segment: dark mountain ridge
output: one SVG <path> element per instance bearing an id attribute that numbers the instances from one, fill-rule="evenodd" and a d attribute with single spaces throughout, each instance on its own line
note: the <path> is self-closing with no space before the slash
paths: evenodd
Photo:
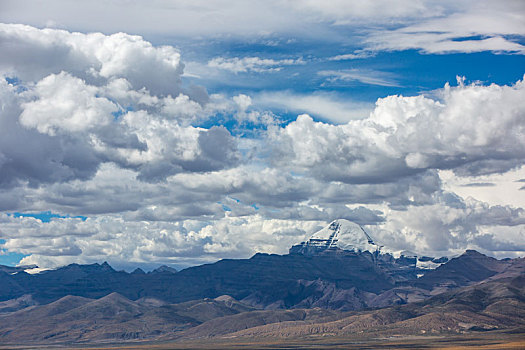
<path id="1" fill-rule="evenodd" d="M 226 259 L 213 263 L 189 268 L 176 273 L 165 271 L 145 274 L 116 271 L 107 263 L 86 265 L 72 264 L 61 268 L 32 275 L 22 271 L 12 275 L 4 274 L 0 276 L 7 281 L 0 286 L 0 299 L 5 300 L 17 298 L 25 294 L 29 294 L 40 303 L 48 303 L 67 295 L 75 295 L 91 298 L 99 298 L 112 292 L 117 292 L 132 300 L 147 297 L 154 297 L 170 302 L 180 302 L 204 298 L 212 298 L 225 294 L 231 295 L 239 300 L 249 297 L 253 299 L 259 296 L 264 304 L 285 298 L 285 307 L 291 307 L 297 302 L 293 296 L 300 293 L 304 286 L 300 281 L 313 281 L 318 279 L 334 283 L 338 288 L 347 289 L 357 286 L 362 290 L 377 293 L 392 288 L 395 282 L 388 274 L 373 263 L 368 254 L 345 253 L 347 254 L 323 255 L 312 257 L 293 255 L 255 254 L 251 259 Z"/>
<path id="2" fill-rule="evenodd" d="M 115 292 L 131 300 L 151 298 L 167 303 L 178 303 L 194 300 L 228 295 L 249 305 L 265 309 L 283 309 L 307 307 L 318 307 L 341 310 L 358 310 L 370 307 L 381 307 L 424 299 L 436 293 L 471 284 L 499 273 L 512 264 L 510 260 L 497 260 L 471 250 L 420 277 L 398 279 L 397 263 L 387 264 L 385 259 L 381 262 L 369 252 L 353 252 L 334 249 L 315 255 L 289 254 L 285 255 L 265 254 L 258 253 L 249 259 L 224 259 L 215 263 L 192 267 L 176 273 L 166 268 L 150 273 L 115 271 L 108 263 L 84 265 L 74 264 L 32 275 L 22 271 L 10 274 L 0 271 L 0 301 L 7 301 L 29 295 L 35 303 L 46 304 L 68 295 L 97 299 Z M 399 268 L 406 270 L 406 265 Z"/>
<path id="3" fill-rule="evenodd" d="M 434 270 L 429 271 L 420 278 L 413 282 L 416 286 L 427 289 L 431 289 L 441 284 L 446 284 L 457 287 L 465 285 L 473 281 L 480 281 L 490 277 L 502 271 L 512 264 L 507 260 L 499 260 L 482 254 L 474 250 L 467 250 L 464 254 L 457 258 L 452 259 L 447 263 L 438 267 Z"/>
<path id="4" fill-rule="evenodd" d="M 451 289 L 418 302 L 377 309 L 344 312 L 302 304 L 297 309 L 259 310 L 225 295 L 212 299 L 208 298 L 172 304 L 152 298 L 143 298 L 133 301 L 118 293 L 112 293 L 97 299 L 68 295 L 46 305 L 33 305 L 17 311 L 0 314 L 0 344 L 62 344 L 139 341 L 190 341 L 208 339 L 236 339 L 241 342 L 245 339 L 272 339 L 316 337 L 322 336 L 349 337 L 356 339 L 412 335 L 462 334 L 466 332 L 488 332 L 504 330 L 515 333 L 523 333 L 525 325 L 523 314 L 525 307 L 525 259 L 505 260 L 506 266 L 490 277 L 461 288 Z M 490 262 L 492 267 L 494 262 L 478 256 L 472 260 L 460 261 L 472 257 L 473 253 L 469 252 L 459 258 L 457 264 L 481 260 L 480 265 Z M 322 281 L 309 281 L 318 288 Z"/>

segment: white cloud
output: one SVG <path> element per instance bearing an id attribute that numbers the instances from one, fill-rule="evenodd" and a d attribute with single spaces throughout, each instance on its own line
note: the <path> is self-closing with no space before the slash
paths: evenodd
<path id="1" fill-rule="evenodd" d="M 208 62 L 209 67 L 230 71 L 237 74 L 238 73 L 255 72 L 259 73 L 266 72 L 276 72 L 282 70 L 284 66 L 297 65 L 301 65 L 306 63 L 301 58 L 295 59 L 279 59 L 279 60 L 255 57 L 248 57 L 240 58 L 236 57 L 232 58 L 216 57 Z"/>
<path id="2" fill-rule="evenodd" d="M 250 107 L 252 105 L 252 101 L 250 97 L 246 95 L 242 94 L 238 95 L 233 97 L 233 101 L 237 104 L 239 109 L 241 112 L 245 112 L 249 106 Z"/>
<path id="3" fill-rule="evenodd" d="M 148 181 L 160 181 L 173 174 L 184 171 L 197 172 L 215 170 L 231 166 L 240 160 L 235 141 L 226 129 L 218 127 L 208 129 L 198 128 L 180 123 L 188 115 L 190 120 L 205 110 L 182 94 L 174 99 L 169 96 L 160 100 L 157 111 L 148 112 L 153 106 L 145 106 L 146 111 L 138 105 L 117 117 L 113 114 L 121 111 L 121 107 L 102 94 L 106 89 L 86 84 L 81 80 L 66 73 L 45 77 L 27 91 L 17 92 L 6 84 L 5 89 L 15 96 L 14 105 L 1 121 L 5 124 L 10 123 L 12 127 L 3 129 L 5 142 L 12 142 L 4 150 L 17 154 L 16 159 L 4 160 L 2 164 L 6 185 L 12 180 L 28 178 L 32 181 L 55 181 L 92 176 L 101 163 L 110 162 L 137 170 L 141 178 Z M 20 166 L 23 161 L 29 161 L 40 170 Z M 38 158 L 33 146 L 41 152 L 49 153 L 48 157 Z M 9 139 L 7 134 L 23 134 L 23 139 Z M 46 168 L 55 168 L 51 174 L 56 173 L 58 177 L 50 178 Z M 19 143 L 21 148 L 16 151 L 11 147 Z M 17 168 L 9 170 L 12 165 Z M 84 166 L 88 172 L 81 170 Z M 27 149 L 28 153 L 20 151 Z"/>
<path id="4" fill-rule="evenodd" d="M 392 87 L 395 86 L 399 86 L 393 78 L 391 73 L 387 73 L 375 71 L 368 70 L 350 69 L 345 70 L 325 70 L 317 72 L 318 76 L 327 77 L 327 81 L 331 83 L 344 82 L 348 82 L 357 81 L 366 84 L 384 86 Z"/>
<path id="5" fill-rule="evenodd" d="M 449 34 L 423 32 L 419 33 L 407 32 L 392 32 L 390 33 L 380 33 L 368 40 L 374 50 L 405 50 L 416 49 L 424 51 L 426 53 L 438 54 L 451 53 L 461 53 L 465 52 L 470 53 L 487 51 L 502 52 L 525 54 L 525 46 L 507 39 L 501 36 L 497 36 L 479 39 L 462 40 L 460 34 L 451 33 Z M 484 35 L 482 34 L 472 33 L 470 36 Z"/>
<path id="6" fill-rule="evenodd" d="M 78 132 L 98 126 L 105 126 L 112 121 L 112 113 L 117 112 L 118 108 L 115 104 L 103 97 L 97 97 L 97 91 L 95 87 L 86 85 L 83 81 L 63 72 L 57 75 L 51 74 L 37 83 L 33 92 L 37 99 L 22 104 L 23 110 L 19 118 L 23 126 L 36 128 L 39 132 L 48 134 L 52 136 L 60 131 L 69 132 Z"/>
<path id="7" fill-rule="evenodd" d="M 525 9 L 523 2 L 519 1 L 494 2 L 490 1 L 478 1 L 474 3 L 460 2 L 460 9 L 449 14 L 428 19 L 393 30 L 378 30 L 366 39 L 370 49 L 379 50 L 400 50 L 417 49 L 429 53 L 479 52 L 484 51 L 489 51 L 525 54 L 525 46 L 509 38 L 513 36 L 525 36 L 525 27 L 522 15 Z"/>
<path id="8" fill-rule="evenodd" d="M 375 56 L 375 52 L 363 50 L 359 50 L 353 53 L 337 55 L 332 57 L 329 57 L 328 60 L 333 61 L 353 60 L 358 59 L 364 59 L 368 58 L 373 57 Z"/>

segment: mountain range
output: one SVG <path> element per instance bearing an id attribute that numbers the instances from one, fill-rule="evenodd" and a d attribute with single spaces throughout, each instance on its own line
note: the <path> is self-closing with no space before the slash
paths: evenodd
<path id="1" fill-rule="evenodd" d="M 130 273 L 114 270 L 108 263 L 85 265 L 74 264 L 34 274 L 24 272 L 32 267 L 14 267 L 0 266 L 0 344 L 97 342 L 104 341 L 201 339 L 230 337 L 241 338 L 284 338 L 322 335 L 347 336 L 351 334 L 376 335 L 454 333 L 505 329 L 523 331 L 525 303 L 525 258 L 497 260 L 470 249 L 452 260 L 400 254 L 396 257 L 382 249 L 363 229 L 337 220 L 308 240 L 290 249 L 290 254 L 280 255 L 259 253 L 248 259 L 224 259 L 212 264 L 191 267 L 178 272 L 168 267 L 163 267 L 148 273 L 138 269 Z M 435 269 L 417 266 L 419 259 L 434 261 Z M 350 244 L 341 241 L 348 234 L 354 235 Z"/>

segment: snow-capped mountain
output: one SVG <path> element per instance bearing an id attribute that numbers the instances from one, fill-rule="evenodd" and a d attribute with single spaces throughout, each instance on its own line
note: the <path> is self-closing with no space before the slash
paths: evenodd
<path id="1" fill-rule="evenodd" d="M 304 253 L 309 254 L 322 252 L 326 250 L 330 250 L 341 249 L 346 251 L 361 252 L 368 251 L 372 253 L 378 251 L 382 248 L 375 243 L 371 236 L 359 225 L 353 222 L 343 219 L 339 219 L 333 221 L 327 226 L 313 234 L 309 239 L 291 248 L 290 253 Z"/>
<path id="2" fill-rule="evenodd" d="M 395 251 L 375 241 L 365 230 L 362 226 L 353 222 L 343 219 L 338 219 L 333 221 L 327 226 L 316 232 L 308 239 L 290 248 L 290 254 L 314 255 L 340 251 L 359 253 L 364 253 L 369 252 L 380 265 L 386 262 L 393 262 L 397 265 L 401 264 L 405 267 L 416 269 L 421 271 L 434 269 L 449 260 L 445 257 L 437 258 L 425 256 L 405 251 Z"/>

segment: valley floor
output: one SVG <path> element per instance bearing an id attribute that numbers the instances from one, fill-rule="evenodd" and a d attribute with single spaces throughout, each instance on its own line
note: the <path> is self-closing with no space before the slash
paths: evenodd
<path id="1" fill-rule="evenodd" d="M 371 339 L 367 340 L 350 337 L 334 337 L 330 336 L 320 337 L 310 337 L 303 339 L 269 340 L 251 339 L 234 340 L 230 339 L 218 339 L 203 341 L 158 343 L 152 342 L 128 343 L 124 344 L 88 345 L 82 346 L 77 344 L 73 346 L 65 345 L 0 346 L 0 350 L 12 350 L 41 349 L 50 350 L 54 349 L 91 350 L 141 350 L 150 349 L 154 350 L 187 349 L 257 349 L 261 350 L 280 349 L 359 349 L 367 350 L 376 349 L 393 349 L 397 350 L 420 349 L 473 350 L 512 350 L 525 349 L 525 328 L 512 333 L 496 331 L 492 332 L 474 333 L 455 335 L 418 336 L 405 336 Z"/>

